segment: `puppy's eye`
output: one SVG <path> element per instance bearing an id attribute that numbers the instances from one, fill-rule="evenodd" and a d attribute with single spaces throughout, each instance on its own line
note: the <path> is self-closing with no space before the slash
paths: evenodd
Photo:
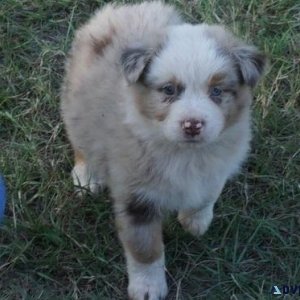
<path id="1" fill-rule="evenodd" d="M 213 88 L 212 89 L 210 93 L 210 96 L 215 97 L 217 97 L 221 95 L 223 91 L 221 91 L 223 90 L 217 87 L 215 87 Z"/>
<path id="2" fill-rule="evenodd" d="M 172 84 L 165 84 L 167 85 L 163 86 L 161 90 L 167 95 L 170 96 L 174 95 L 176 92 L 176 86 Z"/>

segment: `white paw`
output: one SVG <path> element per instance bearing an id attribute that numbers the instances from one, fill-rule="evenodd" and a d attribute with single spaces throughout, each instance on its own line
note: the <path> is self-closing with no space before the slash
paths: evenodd
<path id="1" fill-rule="evenodd" d="M 87 191 L 88 190 L 93 193 L 95 194 L 99 192 L 99 191 L 102 186 L 101 182 L 98 181 L 89 174 L 91 173 L 88 172 L 86 164 L 82 163 L 78 164 L 76 164 L 73 169 L 71 174 L 73 179 L 73 183 L 75 187 L 75 191 L 78 196 L 83 196 Z"/>
<path id="2" fill-rule="evenodd" d="M 182 226 L 193 235 L 198 236 L 202 235 L 206 232 L 210 225 L 213 218 L 213 212 L 212 208 L 207 208 L 197 212 L 179 212 L 178 217 L 178 219 Z"/>
<path id="3" fill-rule="evenodd" d="M 168 290 L 165 276 L 164 263 L 164 257 L 150 264 L 143 264 L 136 262 L 138 261 L 130 260 L 128 262 L 128 269 L 129 281 L 128 292 L 130 300 L 163 300 L 167 296 Z"/>
<path id="4" fill-rule="evenodd" d="M 167 284 L 166 283 L 165 278 L 158 280 L 158 278 L 148 278 L 147 276 L 143 278 L 137 278 L 131 281 L 129 286 L 128 288 L 129 298 L 132 300 L 164 300 L 168 292 Z"/>

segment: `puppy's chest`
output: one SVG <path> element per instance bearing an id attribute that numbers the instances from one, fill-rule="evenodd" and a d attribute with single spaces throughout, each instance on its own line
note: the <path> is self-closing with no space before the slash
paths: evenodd
<path id="1" fill-rule="evenodd" d="M 145 182 L 142 183 L 139 189 L 145 196 L 158 203 L 161 207 L 172 210 L 178 210 L 183 209 L 196 208 L 216 199 L 221 191 L 225 181 L 224 177 L 216 164 L 202 161 L 197 159 L 197 156 L 187 156 L 180 155 L 176 156 L 171 156 L 156 160 L 153 164 L 151 178 Z"/>

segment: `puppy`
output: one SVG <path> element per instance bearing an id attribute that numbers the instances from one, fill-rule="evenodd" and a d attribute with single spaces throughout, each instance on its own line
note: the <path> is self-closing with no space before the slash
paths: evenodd
<path id="1" fill-rule="evenodd" d="M 105 186 L 109 187 L 113 201 L 117 230 L 125 252 L 129 279 L 128 293 L 131 300 L 153 300 L 164 299 L 167 293 L 164 265 L 164 249 L 161 224 L 164 210 L 177 212 L 179 221 L 185 229 L 197 236 L 204 234 L 212 220 L 214 204 L 219 196 L 227 179 L 238 171 L 249 150 L 251 92 L 262 75 L 267 59 L 254 47 L 248 45 L 236 38 L 221 26 L 204 24 L 194 25 L 184 23 L 173 7 L 158 2 L 148 2 L 140 4 L 123 6 L 108 5 L 96 13 L 87 24 L 77 31 L 66 69 L 66 73 L 62 96 L 62 115 L 75 155 L 75 164 L 72 174 L 76 186 L 88 187 L 94 192 Z"/>

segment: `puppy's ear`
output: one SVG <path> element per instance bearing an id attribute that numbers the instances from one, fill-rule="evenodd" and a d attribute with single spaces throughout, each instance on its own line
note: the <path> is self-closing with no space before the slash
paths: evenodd
<path id="1" fill-rule="evenodd" d="M 149 63 L 152 56 L 152 52 L 149 50 L 141 48 L 129 48 L 123 51 L 121 58 L 121 62 L 123 69 L 123 70 L 125 77 L 129 83 L 134 83 L 138 81 L 146 67 Z"/>
<path id="2" fill-rule="evenodd" d="M 236 37 L 229 31 L 225 27 L 218 25 L 208 25 L 207 30 L 209 36 L 213 36 L 216 40 L 221 46 L 221 53 L 223 50 L 225 55 L 229 55 L 233 60 L 238 70 L 239 74 L 241 78 L 241 82 L 251 87 L 255 86 L 262 75 L 266 67 L 267 63 L 267 59 L 265 55 L 259 51 L 254 46 L 248 45 Z"/>
<path id="3" fill-rule="evenodd" d="M 240 74 L 242 83 L 243 83 L 251 87 L 255 87 L 258 81 L 262 75 L 265 69 L 267 62 L 266 56 L 262 53 L 257 50 L 254 46 L 244 45 L 235 45 L 230 50 L 231 54 L 236 64 Z"/>

